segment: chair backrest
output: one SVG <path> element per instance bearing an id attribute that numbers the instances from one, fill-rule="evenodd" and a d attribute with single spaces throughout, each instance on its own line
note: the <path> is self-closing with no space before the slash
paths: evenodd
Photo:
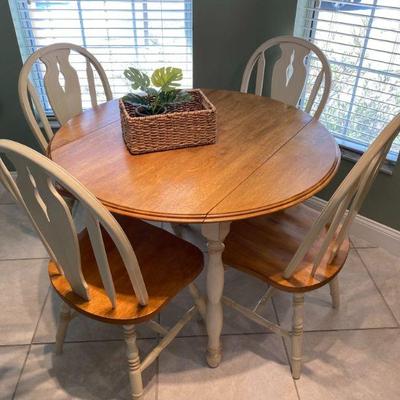
<path id="1" fill-rule="evenodd" d="M 148 304 L 148 295 L 137 259 L 130 243 L 122 228 L 111 214 L 93 195 L 74 178 L 63 169 L 43 155 L 21 144 L 3 138 L 0 142 L 0 154 L 4 154 L 13 165 L 18 173 L 15 182 L 0 157 L 0 180 L 25 209 L 49 253 L 50 257 L 56 262 L 70 284 L 73 291 L 86 300 L 90 300 L 86 282 L 82 273 L 78 237 L 76 228 L 70 210 L 65 201 L 56 188 L 63 188 L 76 198 L 85 211 L 85 223 L 104 287 L 113 307 L 116 303 L 116 294 L 101 231 L 101 227 L 105 230 L 113 241 L 121 256 L 139 302 L 143 305 Z"/>
<path id="2" fill-rule="evenodd" d="M 106 100 L 112 100 L 112 95 L 109 83 L 104 70 L 97 59 L 83 47 L 68 43 L 58 43 L 41 48 L 33 53 L 25 62 L 20 73 L 18 87 L 20 102 L 26 119 L 31 129 L 43 150 L 47 151 L 47 146 L 53 135 L 51 127 L 41 103 L 37 91 L 30 78 L 33 69 L 41 71 L 37 63 L 43 63 L 45 71 L 43 77 L 43 81 L 48 101 L 59 123 L 63 124 L 74 116 L 82 112 L 82 95 L 79 75 L 86 75 L 87 82 L 92 108 L 98 104 L 94 72 L 93 67 L 97 73 L 102 84 Z M 78 71 L 72 66 L 70 61 L 71 51 L 83 56 L 85 67 Z M 38 73 L 36 79 L 41 79 L 41 72 Z M 45 134 L 41 131 L 41 125 Z"/>
<path id="3" fill-rule="evenodd" d="M 250 58 L 244 70 L 241 86 L 241 92 L 248 92 L 249 84 L 253 69 L 257 65 L 255 80 L 255 94 L 261 96 L 263 92 L 266 63 L 265 52 L 272 47 L 279 46 L 281 51 L 280 57 L 273 67 L 271 82 L 271 98 L 278 100 L 290 105 L 297 106 L 302 95 L 306 83 L 307 75 L 311 62 L 311 52 L 320 60 L 320 70 L 317 75 L 309 96 L 305 109 L 306 113 L 310 113 L 321 87 L 322 82 L 324 82 L 324 88 L 317 108 L 314 114 L 314 118 L 319 118 L 325 106 L 329 96 L 331 84 L 331 71 L 329 63 L 322 51 L 315 45 L 301 38 L 290 36 L 279 36 L 266 41 L 257 48 Z"/>
<path id="4" fill-rule="evenodd" d="M 284 273 L 285 278 L 289 278 L 299 266 L 310 249 L 319 239 L 323 238 L 313 261 L 312 276 L 314 276 L 318 268 L 333 260 L 347 235 L 348 231 L 362 204 L 391 147 L 392 143 L 400 131 L 400 113 L 384 129 L 358 161 L 334 193 L 306 236 Z"/>

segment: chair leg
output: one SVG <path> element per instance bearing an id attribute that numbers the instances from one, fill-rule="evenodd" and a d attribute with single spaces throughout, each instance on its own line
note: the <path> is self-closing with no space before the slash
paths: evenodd
<path id="1" fill-rule="evenodd" d="M 258 313 L 259 313 L 263 310 L 265 306 L 272 297 L 273 293 L 274 295 L 275 287 L 274 289 L 271 285 L 266 292 L 262 297 L 257 304 L 253 309 L 253 312 Z"/>
<path id="2" fill-rule="evenodd" d="M 330 289 L 330 293 L 332 300 L 332 307 L 336 309 L 337 308 L 339 308 L 340 304 L 340 298 L 339 281 L 339 277 L 337 276 L 329 282 Z"/>
<path id="3" fill-rule="evenodd" d="M 139 351 L 136 342 L 136 334 L 134 325 L 124 325 L 123 328 L 124 332 L 124 336 L 127 347 L 127 355 L 129 366 L 129 375 L 132 397 L 135 400 L 142 399 L 143 391 L 141 364 L 139 356 Z"/>
<path id="4" fill-rule="evenodd" d="M 56 354 L 62 354 L 63 350 L 63 346 L 68 327 L 69 323 L 74 317 L 74 312 L 64 301 L 61 306 L 59 314 L 59 318 L 56 336 L 56 343 L 55 350 Z"/>
<path id="5" fill-rule="evenodd" d="M 189 290 L 194 301 L 204 322 L 206 321 L 206 303 L 197 286 L 193 283 L 192 283 L 188 285 Z"/>
<path id="6" fill-rule="evenodd" d="M 291 337 L 291 353 L 292 371 L 292 375 L 294 379 L 300 379 L 301 370 L 303 347 L 303 331 L 304 309 L 304 293 L 294 293 L 293 296 L 293 323 Z"/>

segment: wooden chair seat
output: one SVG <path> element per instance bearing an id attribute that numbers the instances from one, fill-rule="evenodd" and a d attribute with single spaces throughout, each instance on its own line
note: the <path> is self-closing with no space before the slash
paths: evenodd
<path id="1" fill-rule="evenodd" d="M 335 258 L 329 262 L 329 250 L 322 261 L 314 277 L 310 276 L 316 254 L 321 245 L 326 232 L 324 231 L 308 252 L 294 274 L 288 279 L 283 278 L 283 273 L 306 235 L 319 215 L 320 214 L 303 204 L 274 214 L 252 219 L 239 221 L 232 223 L 230 232 L 225 242 L 225 249 L 223 255 L 224 263 L 255 276 L 273 286 L 284 291 L 295 292 L 306 292 L 322 286 L 334 278 L 341 269 L 346 260 L 349 249 L 349 241 L 347 237 L 344 241 Z"/>
<path id="2" fill-rule="evenodd" d="M 135 324 L 149 319 L 171 300 L 178 292 L 192 282 L 203 269 L 203 256 L 200 250 L 191 244 L 173 235 L 166 231 L 139 220 L 126 217 L 116 217 L 129 239 L 137 257 L 149 297 L 149 302 L 147 306 L 141 306 L 134 292 L 129 278 L 120 256 L 114 244 L 108 235 L 103 231 L 104 242 L 116 291 L 116 307 L 113 309 L 103 287 L 89 237 L 85 229 L 79 236 L 82 271 L 88 286 L 91 301 L 86 301 L 72 291 L 71 287 L 65 278 L 59 271 L 56 263 L 49 261 L 49 274 L 52 284 L 59 295 L 72 307 L 92 318 L 111 323 L 120 324 Z"/>

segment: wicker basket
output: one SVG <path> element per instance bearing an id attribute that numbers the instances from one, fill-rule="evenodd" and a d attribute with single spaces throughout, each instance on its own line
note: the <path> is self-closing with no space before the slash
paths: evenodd
<path id="1" fill-rule="evenodd" d="M 123 137 L 126 145 L 131 154 L 138 154 L 204 145 L 211 144 L 216 142 L 216 109 L 199 89 L 194 89 L 189 91 L 192 96 L 192 101 L 174 106 L 168 109 L 168 113 L 142 117 L 135 116 L 135 106 L 125 103 L 121 99 L 119 102 L 121 117 L 121 122 Z"/>

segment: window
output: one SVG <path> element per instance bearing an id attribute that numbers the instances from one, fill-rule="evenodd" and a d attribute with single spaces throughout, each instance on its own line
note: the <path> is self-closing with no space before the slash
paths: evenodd
<path id="1" fill-rule="evenodd" d="M 324 52 L 331 64 L 333 78 L 331 94 L 321 120 L 336 137 L 341 145 L 359 151 L 364 151 L 384 127 L 400 110 L 400 5 L 398 0 L 318 0 L 299 0 L 295 33 L 311 40 Z M 400 149 L 400 139 L 397 137 L 388 156 L 389 159 L 396 160 Z M 315 60 L 311 59 L 308 82 L 315 78 L 313 67 Z M 310 84 L 307 83 L 305 93 L 309 92 Z"/>
<path id="2" fill-rule="evenodd" d="M 166 0 L 162 1 L 146 0 L 9 0 L 16 29 L 22 56 L 24 60 L 38 48 L 58 42 L 69 42 L 86 47 L 101 63 L 107 74 L 114 97 L 122 97 L 129 89 L 129 85 L 123 75 L 123 70 L 130 65 L 149 73 L 159 66 L 172 66 L 182 68 L 184 76 L 182 87 L 192 87 L 192 0 Z M 43 70 L 38 67 L 34 70 L 32 77 L 47 112 L 51 112 L 42 83 Z M 85 66 L 81 58 L 71 56 L 71 62 L 78 71 L 83 73 Z M 84 107 L 90 107 L 90 100 L 87 86 L 81 81 Z"/>

